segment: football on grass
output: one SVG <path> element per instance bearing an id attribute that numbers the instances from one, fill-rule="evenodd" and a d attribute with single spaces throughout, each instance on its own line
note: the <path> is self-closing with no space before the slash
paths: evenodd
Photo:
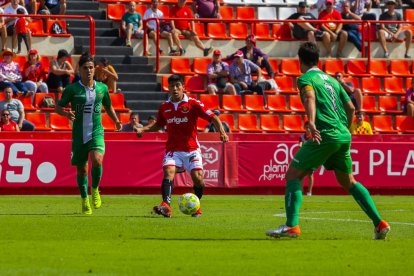
<path id="1" fill-rule="evenodd" d="M 179 208 L 181 212 L 187 215 L 191 215 L 197 212 L 197 211 L 200 207 L 200 202 L 198 197 L 194 194 L 190 193 L 186 193 L 186 194 L 181 195 L 178 200 Z"/>

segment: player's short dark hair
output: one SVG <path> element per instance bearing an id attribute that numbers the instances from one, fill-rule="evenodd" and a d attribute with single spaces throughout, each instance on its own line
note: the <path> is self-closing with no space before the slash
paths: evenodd
<path id="1" fill-rule="evenodd" d="M 315 66 L 318 64 L 319 60 L 319 49 L 315 43 L 311 42 L 304 42 L 306 43 L 302 43 L 298 51 L 298 55 L 301 62 L 306 65 L 309 66 Z"/>
<path id="2" fill-rule="evenodd" d="M 168 79 L 168 84 L 179 81 L 180 82 L 183 84 L 184 84 L 184 80 L 182 76 L 177 74 L 175 74 L 171 75 Z"/>
<path id="3" fill-rule="evenodd" d="M 89 52 L 84 52 L 80 57 L 79 61 L 78 63 L 79 67 L 84 66 L 82 65 L 88 62 L 90 62 L 94 63 L 94 59 L 92 55 L 91 56 Z"/>

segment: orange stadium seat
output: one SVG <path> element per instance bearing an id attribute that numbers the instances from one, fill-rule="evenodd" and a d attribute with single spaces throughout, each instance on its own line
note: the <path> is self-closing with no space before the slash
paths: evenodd
<path id="1" fill-rule="evenodd" d="M 398 107 L 398 102 L 397 97 L 393 96 L 380 96 L 378 101 L 379 109 L 382 113 L 391 114 L 402 114 L 402 109 L 401 111 Z"/>
<path id="2" fill-rule="evenodd" d="M 305 132 L 305 130 L 303 126 L 302 117 L 301 115 L 283 115 L 282 118 L 283 124 L 283 128 L 285 131 L 292 132 Z"/>
<path id="3" fill-rule="evenodd" d="M 405 9 L 405 17 L 404 17 L 407 22 L 414 22 L 414 9 Z"/>
<path id="4" fill-rule="evenodd" d="M 297 93 L 297 89 L 293 87 L 293 78 L 289 76 L 278 76 L 274 78 L 278 86 L 278 89 L 280 93 L 296 94 Z"/>
<path id="5" fill-rule="evenodd" d="M 199 75 L 194 75 L 196 76 L 185 76 L 184 80 L 185 82 L 185 87 L 186 91 L 193 93 L 202 93 L 206 92 L 205 79 L 204 77 Z"/>
<path id="6" fill-rule="evenodd" d="M 170 75 L 163 75 L 162 78 L 162 90 L 165 92 L 169 92 L 168 83 L 168 79 Z"/>
<path id="7" fill-rule="evenodd" d="M 108 114 L 109 113 L 102 113 L 101 119 L 102 117 L 102 123 L 104 131 L 114 131 L 116 130 L 116 126 L 114 122 L 112 120 Z"/>
<path id="8" fill-rule="evenodd" d="M 130 119 L 130 113 L 122 112 L 124 113 L 119 113 L 118 116 L 119 119 L 122 124 L 124 124 L 129 123 Z"/>
<path id="9" fill-rule="evenodd" d="M 62 20 L 52 20 L 48 19 L 46 22 L 46 29 L 48 32 L 50 36 L 63 37 L 70 37 L 71 35 L 67 33 L 67 30 L 66 21 Z M 57 22 L 62 28 L 65 32 L 64 34 L 54 34 L 52 31 L 52 27 L 55 22 Z"/>
<path id="10" fill-rule="evenodd" d="M 264 96 L 260 95 L 245 95 L 244 97 L 245 107 L 247 111 L 254 112 L 268 112 L 268 111 L 264 106 Z"/>
<path id="11" fill-rule="evenodd" d="M 27 61 L 26 56 L 15 56 L 15 59 L 14 57 L 13 61 L 18 63 L 20 67 L 20 70 L 23 71 L 24 66 L 26 62 Z"/>
<path id="12" fill-rule="evenodd" d="M 203 23 L 196 22 L 195 24 L 194 22 L 195 30 L 195 31 L 198 36 L 201 40 L 208 39 L 208 37 L 206 37 L 205 32 L 205 24 Z"/>
<path id="13" fill-rule="evenodd" d="M 236 19 L 252 19 L 252 20 L 256 19 L 255 14 L 255 8 L 253 7 L 237 6 L 236 9 Z"/>
<path id="14" fill-rule="evenodd" d="M 387 61 L 385 60 L 370 60 L 369 65 L 369 74 L 371 74 L 373 76 L 389 76 Z"/>
<path id="15" fill-rule="evenodd" d="M 290 105 L 290 109 L 294 112 L 305 112 L 304 106 L 303 105 L 301 101 L 301 99 L 299 95 L 290 95 L 289 98 Z"/>
<path id="16" fill-rule="evenodd" d="M 197 58 L 197 57 L 193 59 L 193 67 L 194 71 L 196 74 L 205 75 L 207 74 L 207 68 L 210 63 L 212 63 L 212 62 L 211 58 Z"/>
<path id="17" fill-rule="evenodd" d="M 269 58 L 268 57 L 268 61 L 272 68 L 274 73 L 277 74 L 279 70 L 279 64 L 278 66 L 279 61 L 277 59 Z M 265 74 L 266 76 L 268 73 L 264 67 L 261 72 Z"/>
<path id="18" fill-rule="evenodd" d="M 200 97 L 200 102 L 202 102 L 207 109 L 214 110 L 220 110 L 219 97 L 218 95 L 206 94 L 201 94 Z"/>
<path id="19" fill-rule="evenodd" d="M 40 59 L 40 61 L 43 66 L 45 72 L 48 73 L 50 69 L 50 60 L 48 56 L 41 56 Z"/>
<path id="20" fill-rule="evenodd" d="M 384 89 L 385 93 L 393 94 L 398 95 L 404 95 L 405 93 L 403 87 L 403 82 L 402 78 L 387 77 L 385 78 L 384 79 Z"/>
<path id="21" fill-rule="evenodd" d="M 31 111 L 38 110 L 33 106 L 32 101 L 32 97 L 20 97 L 19 99 L 22 103 L 24 107 L 24 110 L 27 111 Z"/>
<path id="22" fill-rule="evenodd" d="M 164 18 L 168 18 L 169 16 L 169 6 L 167 5 L 158 5 L 158 9 L 163 12 Z"/>
<path id="23" fill-rule="evenodd" d="M 300 76 L 301 74 L 300 68 L 299 61 L 298 59 L 282 59 L 281 62 L 281 73 L 285 75 L 292 76 Z"/>
<path id="24" fill-rule="evenodd" d="M 291 110 L 287 108 L 286 97 L 285 95 L 269 95 L 267 98 L 268 110 L 272 112 L 279 113 L 289 113 L 292 111 Z"/>
<path id="25" fill-rule="evenodd" d="M 207 26 L 207 36 L 213 39 L 222 40 L 226 40 L 230 39 L 227 35 L 226 31 L 226 27 L 225 23 L 208 23 Z"/>
<path id="26" fill-rule="evenodd" d="M 220 14 L 223 20 L 224 19 L 233 19 L 234 17 L 233 7 L 231 6 L 220 6 Z"/>
<path id="27" fill-rule="evenodd" d="M 326 74 L 333 75 L 337 72 L 342 72 L 340 73 L 345 74 L 345 72 L 343 60 L 339 59 L 327 59 L 325 62 L 324 66 L 324 70 Z"/>
<path id="28" fill-rule="evenodd" d="M 195 73 L 191 71 L 191 62 L 189 58 L 185 58 L 179 57 L 181 58 L 171 58 L 170 63 L 170 69 L 171 73 L 175 74 L 188 75 L 192 75 Z"/>
<path id="29" fill-rule="evenodd" d="M 43 27 L 43 21 L 40 19 L 35 19 L 28 23 L 28 27 L 31 32 L 31 35 L 34 36 L 41 37 L 45 37 L 49 35 L 45 33 Z"/>
<path id="30" fill-rule="evenodd" d="M 47 108 L 41 107 L 41 104 L 43 100 L 43 98 L 47 96 L 52 97 L 55 101 L 56 103 L 56 99 L 55 94 L 51 93 L 37 93 L 35 94 L 34 103 L 34 107 L 41 110 L 46 111 L 52 111 L 55 109 L 53 108 Z"/>
<path id="31" fill-rule="evenodd" d="M 240 130 L 236 127 L 235 123 L 235 119 L 233 114 L 228 113 L 226 114 L 220 114 L 219 118 L 221 119 L 219 120 L 226 122 L 229 126 L 232 132 L 237 132 Z"/>
<path id="32" fill-rule="evenodd" d="M 124 94 L 120 93 L 111 93 L 110 96 L 111 102 L 113 107 L 115 111 L 120 112 L 129 112 L 129 108 L 127 108 L 125 107 L 125 103 Z"/>
<path id="33" fill-rule="evenodd" d="M 397 130 L 394 129 L 392 123 L 392 116 L 373 116 L 373 129 L 375 132 L 384 133 L 397 133 Z"/>
<path id="34" fill-rule="evenodd" d="M 292 37 L 291 29 L 290 28 L 288 24 L 272 24 L 272 29 L 273 37 L 278 40 L 287 41 L 289 41 L 296 40 L 296 39 Z"/>
<path id="35" fill-rule="evenodd" d="M 147 11 L 147 6 L 144 4 L 139 4 L 137 3 L 135 10 L 138 13 L 143 17 L 144 16 L 146 9 Z M 165 14 L 164 17 L 166 17 Z"/>
<path id="36" fill-rule="evenodd" d="M 234 39 L 239 40 L 245 40 L 248 34 L 248 28 L 247 24 L 243 23 L 230 23 L 229 26 L 229 33 L 231 38 Z"/>
<path id="37" fill-rule="evenodd" d="M 61 131 L 69 131 L 73 128 L 71 128 L 70 120 L 66 117 L 60 115 L 56 113 L 50 113 L 49 116 L 49 123 L 50 127 L 54 130 Z"/>
<path id="38" fill-rule="evenodd" d="M 346 67 L 347 71 L 347 74 L 355 76 L 366 76 L 367 74 L 365 61 L 363 60 L 348 60 Z"/>
<path id="39" fill-rule="evenodd" d="M 117 21 L 121 21 L 122 17 L 125 13 L 126 9 L 125 5 L 121 4 L 107 4 L 107 18 L 111 20 Z"/>
<path id="40" fill-rule="evenodd" d="M 413 134 L 414 132 L 414 117 L 402 115 L 398 115 L 397 117 L 396 115 L 396 129 L 400 132 L 404 133 L 408 133 Z"/>
<path id="41" fill-rule="evenodd" d="M 242 99 L 240 95 L 223 95 L 222 98 L 222 107 L 225 111 L 234 112 L 244 112 L 247 110 L 243 107 L 242 103 Z"/>
<path id="42" fill-rule="evenodd" d="M 241 132 L 261 132 L 261 130 L 258 126 L 257 116 L 254 114 L 239 114 L 238 118 L 238 122 L 239 128 Z"/>
<path id="43" fill-rule="evenodd" d="M 194 99 L 199 100 L 198 94 L 186 93 L 187 97 L 189 97 L 190 99 L 190 97 Z M 203 95 L 205 94 L 201 94 L 199 95 Z"/>
<path id="44" fill-rule="evenodd" d="M 260 127 L 262 131 L 269 133 L 281 133 L 285 131 L 280 127 L 280 120 L 278 115 L 265 114 L 261 114 L 263 115 L 260 115 Z"/>
<path id="45" fill-rule="evenodd" d="M 36 131 L 50 131 L 51 129 L 51 128 L 47 126 L 46 115 L 45 113 L 41 112 L 35 112 L 31 113 L 25 113 L 25 116 L 28 121 L 32 122 L 35 126 Z"/>
<path id="46" fill-rule="evenodd" d="M 254 32 L 253 32 L 256 37 L 256 39 L 261 40 L 271 40 L 275 39 L 271 37 L 270 34 L 270 25 L 267 23 L 256 23 L 258 24 L 254 24 Z"/>
<path id="47" fill-rule="evenodd" d="M 378 114 L 381 112 L 377 109 L 376 105 L 375 96 L 363 96 L 362 102 L 363 100 L 363 106 L 361 110 L 362 111 L 366 112 L 367 113 Z"/>
<path id="48" fill-rule="evenodd" d="M 354 88 L 360 88 L 359 81 L 359 79 L 354 77 L 345 77 L 344 80 L 346 82 L 352 82 L 352 83 L 354 86 Z"/>
<path id="49" fill-rule="evenodd" d="M 376 77 L 363 77 L 362 79 L 361 77 L 361 82 L 362 92 L 368 94 L 385 94 L 385 92 L 381 90 L 380 78 Z"/>
<path id="50" fill-rule="evenodd" d="M 405 77 L 414 75 L 410 72 L 409 64 L 408 60 L 391 60 L 390 63 L 390 71 L 391 75 L 396 76 Z"/>

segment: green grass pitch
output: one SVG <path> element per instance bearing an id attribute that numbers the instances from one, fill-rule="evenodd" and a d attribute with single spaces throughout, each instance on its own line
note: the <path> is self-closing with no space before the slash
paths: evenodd
<path id="1" fill-rule="evenodd" d="M 195 218 L 178 213 L 177 194 L 173 199 L 174 214 L 171 220 L 149 214 L 152 206 L 160 202 L 160 196 L 112 196 L 103 194 L 103 208 L 94 211 L 92 216 L 80 215 L 80 199 L 76 196 L 0 196 L 0 275 L 80 275 L 85 274 L 108 275 L 324 275 L 409 275 L 414 269 L 414 201 L 412 197 L 396 196 L 375 196 L 374 199 L 383 218 L 390 222 L 392 229 L 386 241 L 374 241 L 372 224 L 350 196 L 320 196 L 304 197 L 300 220 L 302 234 L 300 238 L 293 240 L 266 238 L 264 232 L 285 222 L 283 196 L 204 196 L 202 202 L 203 217 Z"/>

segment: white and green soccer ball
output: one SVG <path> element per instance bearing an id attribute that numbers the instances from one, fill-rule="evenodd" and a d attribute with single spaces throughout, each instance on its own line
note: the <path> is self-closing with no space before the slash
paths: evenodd
<path id="1" fill-rule="evenodd" d="M 198 197 L 194 194 L 190 193 L 186 193 L 186 194 L 181 195 L 178 200 L 179 208 L 181 212 L 187 215 L 190 215 L 195 214 L 200 207 L 200 202 Z"/>

